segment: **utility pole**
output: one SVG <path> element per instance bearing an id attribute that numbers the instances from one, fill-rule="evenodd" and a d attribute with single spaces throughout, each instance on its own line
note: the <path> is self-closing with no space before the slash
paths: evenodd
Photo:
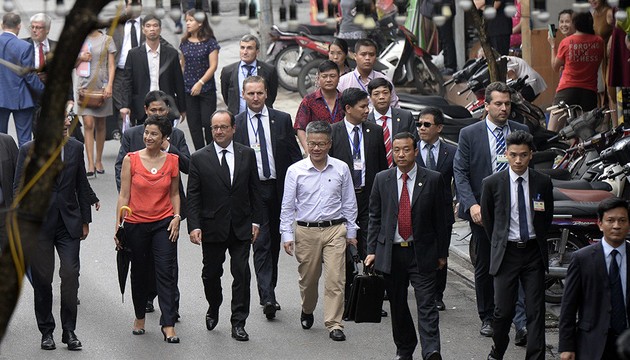
<path id="1" fill-rule="evenodd" d="M 271 42 L 269 33 L 274 23 L 273 20 L 273 13 L 272 0 L 258 0 L 259 4 L 259 27 L 258 25 L 259 36 L 261 43 L 260 53 L 262 58 L 266 58 L 267 50 Z"/>

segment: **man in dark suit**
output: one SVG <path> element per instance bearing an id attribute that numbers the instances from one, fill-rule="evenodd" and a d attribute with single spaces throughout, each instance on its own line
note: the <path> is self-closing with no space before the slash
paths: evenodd
<path id="1" fill-rule="evenodd" d="M 475 265 L 475 286 L 478 312 L 482 323 L 480 334 L 489 337 L 493 336 L 492 319 L 494 308 L 494 296 L 493 279 L 489 273 L 490 259 L 490 242 L 482 225 L 482 219 L 480 202 L 483 179 L 492 174 L 507 169 L 508 164 L 505 155 L 505 137 L 511 132 L 517 130 L 527 130 L 526 126 L 507 119 L 511 108 L 510 89 L 505 83 L 495 82 L 486 87 L 485 96 L 487 116 L 485 120 L 468 126 L 462 129 L 459 136 L 458 147 L 453 164 L 455 186 L 457 190 L 458 210 L 458 217 L 469 221 L 477 257 Z M 518 331 L 525 327 L 523 310 L 517 306 L 515 321 Z"/>
<path id="2" fill-rule="evenodd" d="M 630 244 L 625 240 L 630 228 L 628 201 L 618 198 L 612 198 L 601 201 L 597 211 L 599 228 L 604 233 L 601 241 L 574 252 L 566 277 L 559 324 L 559 344 L 558 348 L 562 360 L 589 359 L 620 359 L 617 349 L 617 339 L 621 333 L 628 330 L 628 318 L 630 311 L 629 281 L 630 276 L 628 259 L 630 255 Z"/>
<path id="3" fill-rule="evenodd" d="M 160 41 L 161 25 L 161 20 L 153 15 L 148 15 L 143 18 L 142 31 L 146 38 L 145 45 L 129 50 L 126 61 L 123 82 L 123 107 L 119 110 L 122 118 L 129 114 L 134 124 L 142 124 L 146 116 L 144 110 L 144 98 L 149 91 L 160 90 L 173 97 L 180 112 L 185 118 L 186 111 L 183 76 L 180 64 L 178 51 L 171 46 Z"/>
<path id="4" fill-rule="evenodd" d="M 390 168 L 394 166 L 392 150 L 392 140 L 394 135 L 401 132 L 408 132 L 414 135 L 416 134 L 415 123 L 412 113 L 407 110 L 396 108 L 390 106 L 393 87 L 390 81 L 384 78 L 375 78 L 368 83 L 368 92 L 373 108 L 368 115 L 367 121 L 374 123 L 382 127 L 384 136 L 384 142 L 386 150 L 386 157 Z"/>
<path id="5" fill-rule="evenodd" d="M 253 244 L 255 273 L 256 273 L 260 303 L 264 306 L 263 311 L 268 319 L 273 319 L 280 308 L 275 295 L 278 273 L 278 261 L 281 241 L 279 232 L 280 220 L 280 208 L 283 194 L 286 172 L 289 166 L 303 158 L 301 153 L 293 130 L 291 118 L 289 114 L 269 108 L 265 104 L 267 93 L 266 83 L 265 79 L 259 76 L 250 76 L 243 81 L 243 95 L 247 104 L 247 110 L 236 116 L 236 131 L 234 137 L 235 142 L 251 147 L 255 150 L 258 173 L 262 185 L 259 190 L 262 200 L 262 215 L 263 219 L 257 241 Z"/>
<path id="6" fill-rule="evenodd" d="M 420 138 L 418 145 L 419 150 L 416 160 L 419 166 L 432 170 L 437 171 L 442 174 L 445 184 L 444 188 L 445 192 L 446 212 L 445 216 L 447 221 L 449 237 L 448 238 L 447 248 L 450 247 L 450 236 L 455 219 L 453 208 L 453 195 L 452 191 L 453 177 L 453 160 L 458 147 L 441 140 L 439 137 L 443 127 L 444 120 L 444 116 L 441 110 L 437 108 L 429 107 L 424 109 L 420 112 L 417 132 Z M 446 286 L 447 278 L 447 262 L 445 266 L 437 271 L 435 305 L 440 312 L 446 309 L 443 299 L 443 294 Z"/>
<path id="7" fill-rule="evenodd" d="M 8 130 L 9 115 L 13 114 L 18 138 L 18 145 L 21 146 L 32 139 L 32 133 L 33 113 L 39 97 L 44 92 L 44 86 L 35 73 L 29 72 L 23 76 L 15 73 L 6 66 L 0 66 L 0 112 L 0 132 L 6 134 Z M 14 13 L 6 13 L 2 19 L 2 26 L 3 32 L 0 36 L 0 58 L 15 65 L 28 68 L 34 67 L 34 50 L 32 45 L 25 41 L 17 38 L 21 25 L 21 17 Z"/>
<path id="8" fill-rule="evenodd" d="M 13 184 L 17 158 L 18 154 L 18 149 L 14 140 L 10 135 L 0 133 L 0 210 L 8 209 L 13 201 Z M 6 216 L 3 212 L 0 218 L 0 254 L 7 243 L 7 236 L 5 224 L 5 220 Z"/>
<path id="9" fill-rule="evenodd" d="M 37 13 L 30 18 L 30 29 L 31 37 L 23 39 L 33 45 L 34 51 L 34 62 L 35 66 L 38 70 L 38 75 L 41 81 L 45 83 L 46 79 L 46 73 L 42 71 L 47 61 L 48 54 L 54 52 L 57 42 L 48 38 L 48 35 L 50 31 L 51 23 L 51 17 L 43 13 Z"/>
<path id="10" fill-rule="evenodd" d="M 528 132 L 518 130 L 510 133 L 506 139 L 506 154 L 509 164 L 509 169 L 492 175 L 483 180 L 481 203 L 483 225 L 492 244 L 489 272 L 494 278 L 495 301 L 493 347 L 487 359 L 502 359 L 509 343 L 509 332 L 519 289 L 519 279 L 524 289 L 527 320 L 527 345 L 526 360 L 544 360 L 546 348 L 545 343 L 545 307 L 544 296 L 545 272 L 548 268 L 547 233 L 553 218 L 553 186 L 549 177 L 528 168 L 534 149 L 533 137 Z"/>
<path id="11" fill-rule="evenodd" d="M 394 136 L 393 150 L 397 167 L 376 174 L 370 198 L 368 241 L 368 254 L 365 260 L 365 266 L 372 266 L 384 274 L 391 307 L 393 336 L 397 350 L 395 359 L 411 360 L 418 341 L 412 317 L 408 305 L 407 288 L 412 285 L 415 293 L 419 323 L 419 333 L 422 349 L 422 358 L 429 360 L 442 359 L 440 352 L 439 317 L 435 302 L 436 269 L 444 267 L 448 251 L 448 226 L 445 218 L 444 183 L 440 174 L 417 166 L 415 161 L 418 151 L 415 138 L 411 133 L 403 132 Z"/>
<path id="12" fill-rule="evenodd" d="M 369 209 L 369 199 L 374 179 L 377 173 L 388 168 L 383 139 L 383 129 L 374 123 L 365 121 L 369 112 L 368 94 L 357 88 L 348 88 L 341 95 L 341 105 L 345 112 L 345 120 L 332 125 L 332 144 L 329 155 L 345 162 L 351 170 L 358 209 L 357 224 L 360 229 L 357 235 L 357 244 L 355 244 L 360 259 L 364 259 L 366 254 L 366 230 L 368 225 Z M 347 257 L 346 268 L 346 283 L 345 300 L 348 300 L 355 270 L 354 261 Z"/>
<path id="13" fill-rule="evenodd" d="M 230 252 L 231 272 L 233 277 L 231 310 L 232 337 L 239 341 L 246 341 L 250 338 L 244 329 L 250 306 L 250 279 L 249 256 L 250 244 L 256 241 L 262 221 L 260 189 L 255 150 L 232 141 L 235 129 L 235 118 L 229 111 L 219 110 L 214 113 L 211 119 L 213 142 L 191 155 L 188 183 L 188 226 L 191 242 L 202 246 L 203 256 L 203 265 L 202 276 L 205 294 L 209 305 L 205 320 L 208 330 L 213 330 L 218 322 L 219 308 L 222 302 L 221 278 L 226 249 Z"/>
<path id="14" fill-rule="evenodd" d="M 246 110 L 246 101 L 242 96 L 243 90 L 242 85 L 245 78 L 255 75 L 263 77 L 267 82 L 267 98 L 265 102 L 268 108 L 272 108 L 277 95 L 278 81 L 276 69 L 271 65 L 256 59 L 260 51 L 260 43 L 257 37 L 249 34 L 243 36 L 240 41 L 240 61 L 226 66 L 222 69 L 220 79 L 222 96 L 228 110 L 234 114 L 238 114 Z"/>
<path id="15" fill-rule="evenodd" d="M 38 238 L 30 257 L 30 262 L 32 273 L 32 282 L 34 290 L 35 314 L 39 330 L 42 334 L 41 349 L 52 350 L 56 348 L 53 336 L 55 322 L 52 312 L 52 283 L 55 266 L 55 247 L 60 258 L 61 298 L 62 342 L 68 345 L 68 350 L 80 350 L 82 346 L 75 333 L 77 314 L 77 296 L 79 284 L 79 273 L 80 261 L 79 256 L 80 242 L 88 236 L 91 219 L 91 202 L 92 192 L 86 176 L 84 161 L 83 144 L 69 137 L 61 152 L 61 158 L 64 166 L 59 174 L 51 196 L 51 201 Z M 34 142 L 30 142 L 20 148 L 14 182 L 14 192 L 19 187 L 26 157 Z M 68 130 L 71 124 L 70 117 L 65 117 L 64 136 L 68 138 Z"/>

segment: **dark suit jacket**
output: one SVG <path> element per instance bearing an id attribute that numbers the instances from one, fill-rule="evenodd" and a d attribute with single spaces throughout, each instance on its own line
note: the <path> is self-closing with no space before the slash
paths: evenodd
<path id="1" fill-rule="evenodd" d="M 383 133 L 382 128 L 374 123 L 367 122 L 363 122 L 362 127 L 362 139 L 364 146 L 364 153 L 360 154 L 365 158 L 365 191 L 371 191 L 374 178 L 377 173 L 388 168 L 388 166 L 383 139 Z M 352 146 L 346 128 L 345 121 L 341 121 L 332 125 L 332 145 L 329 151 L 329 155 L 345 162 L 352 171 L 354 166 L 352 158 Z"/>
<path id="2" fill-rule="evenodd" d="M 17 165 L 18 149 L 16 144 L 12 136 L 6 134 L 0 133 L 0 185 L 4 201 L 4 207 L 9 207 L 13 200 L 13 184 L 15 176 L 15 170 Z M 4 215 L 2 215 L 0 221 L 0 222 L 4 223 Z"/>
<path id="3" fill-rule="evenodd" d="M 492 175 L 483 180 L 483 189 L 480 203 L 484 228 L 491 242 L 490 275 L 496 275 L 500 268 L 506 250 L 509 233 L 511 195 L 510 186 L 509 169 Z M 529 199 L 535 233 L 545 269 L 548 270 L 548 262 L 547 233 L 553 219 L 553 186 L 549 176 L 529 169 Z M 533 202 L 538 199 L 544 202 L 545 211 L 535 211 Z"/>
<path id="4" fill-rule="evenodd" d="M 58 218 L 56 212 L 60 214 L 59 220 L 63 221 L 68 232 L 72 238 L 79 239 L 82 235 L 82 225 L 91 223 L 91 201 L 93 193 L 87 179 L 84 161 L 84 145 L 74 138 L 70 138 L 64 147 L 63 162 L 63 168 L 58 175 L 51 195 L 50 204 L 40 233 L 47 238 L 55 234 Z M 19 152 L 13 190 L 16 191 L 22 175 L 24 162 L 29 151 L 34 143 L 31 141 L 21 146 Z"/>
<path id="5" fill-rule="evenodd" d="M 20 110 L 34 107 L 44 90 L 44 86 L 38 77 L 34 72 L 30 72 L 23 76 L 19 76 L 10 70 L 5 66 L 0 66 L 0 102 L 0 108 L 12 110 Z M 0 35 L 0 58 L 8 61 L 16 65 L 29 68 L 34 67 L 34 52 L 33 45 L 19 38 L 13 34 L 6 31 Z"/>
<path id="6" fill-rule="evenodd" d="M 57 41 L 49 39 L 48 40 L 50 49 L 49 50 L 50 53 L 54 52 L 55 49 L 57 45 Z M 28 38 L 24 38 L 25 41 L 34 46 L 33 38 L 29 37 Z M 35 52 L 35 48 L 33 53 L 34 54 Z M 45 55 L 47 55 L 46 53 Z"/>
<path id="7" fill-rule="evenodd" d="M 457 199 L 459 203 L 459 217 L 471 221 L 469 210 L 472 205 L 479 204 L 481 196 L 482 184 L 482 180 L 486 177 L 492 174 L 491 154 L 495 149 L 490 149 L 487 131 L 487 126 L 484 120 L 463 128 L 460 132 L 458 143 L 458 148 L 454 160 L 453 167 L 455 182 L 455 186 L 457 190 Z M 527 127 L 514 121 L 509 120 L 508 125 L 511 131 L 520 130 L 529 131 Z"/>
<path id="8" fill-rule="evenodd" d="M 237 62 L 226 66 L 222 69 L 220 77 L 222 98 L 227 106 L 227 109 L 235 115 L 239 113 L 240 97 L 241 93 L 239 81 L 238 82 L 240 60 Z M 265 103 L 268 108 L 272 108 L 277 95 L 278 81 L 276 69 L 273 66 L 261 61 L 257 59 L 257 74 L 265 79 L 267 83 L 267 98 Z"/>
<path id="9" fill-rule="evenodd" d="M 228 177 L 221 170 L 220 160 L 215 152 L 214 142 L 195 152 L 191 157 L 187 191 L 188 195 L 188 229 L 189 233 L 196 229 L 201 229 L 203 242 L 224 242 L 228 240 L 231 228 L 238 240 L 247 241 L 251 240 L 252 223 L 262 224 L 262 202 L 259 192 L 260 185 L 254 150 L 239 143 L 234 143 L 234 173 L 232 185 Z"/>
<path id="10" fill-rule="evenodd" d="M 274 157 L 277 183 L 277 193 L 279 197 L 279 203 L 281 203 L 284 189 L 284 182 L 287 170 L 289 166 L 303 158 L 295 136 L 290 114 L 284 112 L 268 108 L 270 121 L 272 152 Z M 249 122 L 247 118 L 247 112 L 236 115 L 236 131 L 234 135 L 234 141 L 247 146 L 251 145 L 249 140 L 248 131 Z"/>
<path id="11" fill-rule="evenodd" d="M 453 204 L 453 195 L 452 191 L 453 181 L 453 162 L 457 147 L 442 140 L 440 142 L 439 154 L 436 165 L 436 171 L 441 174 L 445 183 L 445 198 L 448 204 L 447 213 L 446 215 L 448 224 L 453 224 L 455 220 L 452 204 Z M 427 168 L 421 156 L 420 141 L 418 141 L 418 154 L 415 160 L 420 167 Z"/>
<path id="12" fill-rule="evenodd" d="M 137 125 L 124 132 L 121 140 L 121 144 L 115 164 L 115 173 L 117 189 L 120 191 L 121 172 L 123 160 L 127 153 L 136 151 L 146 148 L 143 141 L 144 125 Z M 170 142 L 169 153 L 176 154 L 179 160 L 179 171 L 185 174 L 189 173 L 190 154 L 183 131 L 178 128 L 174 128 L 170 138 Z M 184 187 L 180 176 L 180 213 L 182 220 L 186 218 L 187 213 L 186 209 L 187 203 Z"/>
<path id="13" fill-rule="evenodd" d="M 146 95 L 150 90 L 150 80 L 146 48 L 143 44 L 129 51 L 127 58 L 123 75 L 124 107 L 130 108 L 132 118 L 137 120 L 142 121 L 146 118 L 144 107 L 144 100 Z M 175 100 L 178 110 L 183 114 L 186 110 L 183 76 L 179 60 L 179 55 L 176 49 L 162 42 L 160 48 L 159 88 L 167 94 L 172 96 Z"/>
<path id="14" fill-rule="evenodd" d="M 444 183 L 440 174 L 436 172 L 417 166 L 416 185 L 413 191 L 411 202 L 414 249 L 419 271 L 427 272 L 434 271 L 437 267 L 439 258 L 446 258 L 448 254 L 448 239 L 450 235 L 447 228 L 447 223 L 442 210 L 446 203 L 443 198 L 444 190 Z M 369 202 L 369 224 L 367 242 L 367 253 L 375 255 L 375 269 L 384 273 L 390 274 L 391 268 L 392 247 L 397 225 L 399 201 L 396 175 L 397 167 L 376 174 Z"/>
<path id="15" fill-rule="evenodd" d="M 607 335 L 610 326 L 611 294 L 607 269 L 601 241 L 581 249 L 574 253 L 566 277 L 559 324 L 559 352 L 576 352 L 577 360 L 588 359 L 601 359 L 605 347 Z M 626 291 L 630 291 L 630 266 L 626 266 L 626 278 L 627 282 Z M 626 241 L 626 261 L 630 255 L 630 243 Z M 630 314 L 630 297 L 626 293 L 627 313 Z M 576 314 L 579 319 L 576 324 Z"/>
<path id="16" fill-rule="evenodd" d="M 410 111 L 404 109 L 396 108 L 391 108 L 392 122 L 392 133 L 391 135 L 393 140 L 393 136 L 401 132 L 410 132 L 417 141 L 418 135 L 416 125 L 413 115 Z M 374 111 L 372 110 L 368 115 L 367 121 L 376 124 L 376 120 L 374 117 Z"/>

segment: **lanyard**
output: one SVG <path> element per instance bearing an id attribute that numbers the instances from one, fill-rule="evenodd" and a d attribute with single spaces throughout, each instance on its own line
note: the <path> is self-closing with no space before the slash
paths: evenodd
<path id="1" fill-rule="evenodd" d="M 368 92 L 360 79 L 356 74 L 355 72 L 354 75 L 354 76 L 357 82 L 360 86 L 364 92 L 368 93 Z"/>
<path id="2" fill-rule="evenodd" d="M 495 140 L 495 144 L 498 140 L 498 136 L 495 133 L 495 131 L 491 131 L 493 130 L 486 124 L 486 126 L 489 132 L 491 133 Z M 509 134 L 509 127 L 508 125 L 507 130 L 508 136 Z M 505 133 L 504 135 L 504 139 L 506 137 Z M 495 129 L 496 131 L 496 128 Z"/>
<path id="3" fill-rule="evenodd" d="M 359 132 L 359 142 L 356 144 L 355 144 L 350 135 L 351 134 L 348 134 L 348 138 L 350 142 L 351 146 L 352 144 L 353 153 L 352 155 L 360 153 L 360 150 L 363 136 L 361 127 L 357 128 L 359 129 L 358 134 Z M 353 129 L 352 133 L 354 131 L 354 127 Z"/>
<path id="4" fill-rule="evenodd" d="M 249 111 L 247 111 L 247 115 L 254 134 L 255 140 L 256 138 L 259 144 L 260 142 L 260 140 L 258 136 L 260 129 L 258 126 L 255 128 L 252 120 L 252 116 L 250 115 Z M 262 127 L 262 118 L 260 124 Z M 262 117 L 262 114 L 261 115 Z"/>
<path id="5" fill-rule="evenodd" d="M 324 101 L 324 103 L 328 111 L 331 115 L 331 124 L 335 122 L 336 116 L 338 109 L 339 98 L 338 94 L 337 94 L 334 107 L 334 114 L 330 109 L 326 100 L 322 94 L 322 98 Z"/>

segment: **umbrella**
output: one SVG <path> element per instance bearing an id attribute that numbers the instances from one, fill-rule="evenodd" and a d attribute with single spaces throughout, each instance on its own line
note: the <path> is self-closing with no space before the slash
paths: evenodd
<path id="1" fill-rule="evenodd" d="M 126 215 L 123 217 L 123 211 L 126 211 L 128 216 L 132 214 L 132 210 L 127 206 L 122 206 L 119 211 L 119 218 L 122 218 L 120 224 L 116 233 L 116 237 L 119 241 L 119 245 L 116 249 L 117 253 L 116 258 L 119 284 L 122 297 L 122 301 L 124 304 L 124 295 L 131 257 L 131 251 L 128 245 L 128 240 L 124 228 Z"/>

